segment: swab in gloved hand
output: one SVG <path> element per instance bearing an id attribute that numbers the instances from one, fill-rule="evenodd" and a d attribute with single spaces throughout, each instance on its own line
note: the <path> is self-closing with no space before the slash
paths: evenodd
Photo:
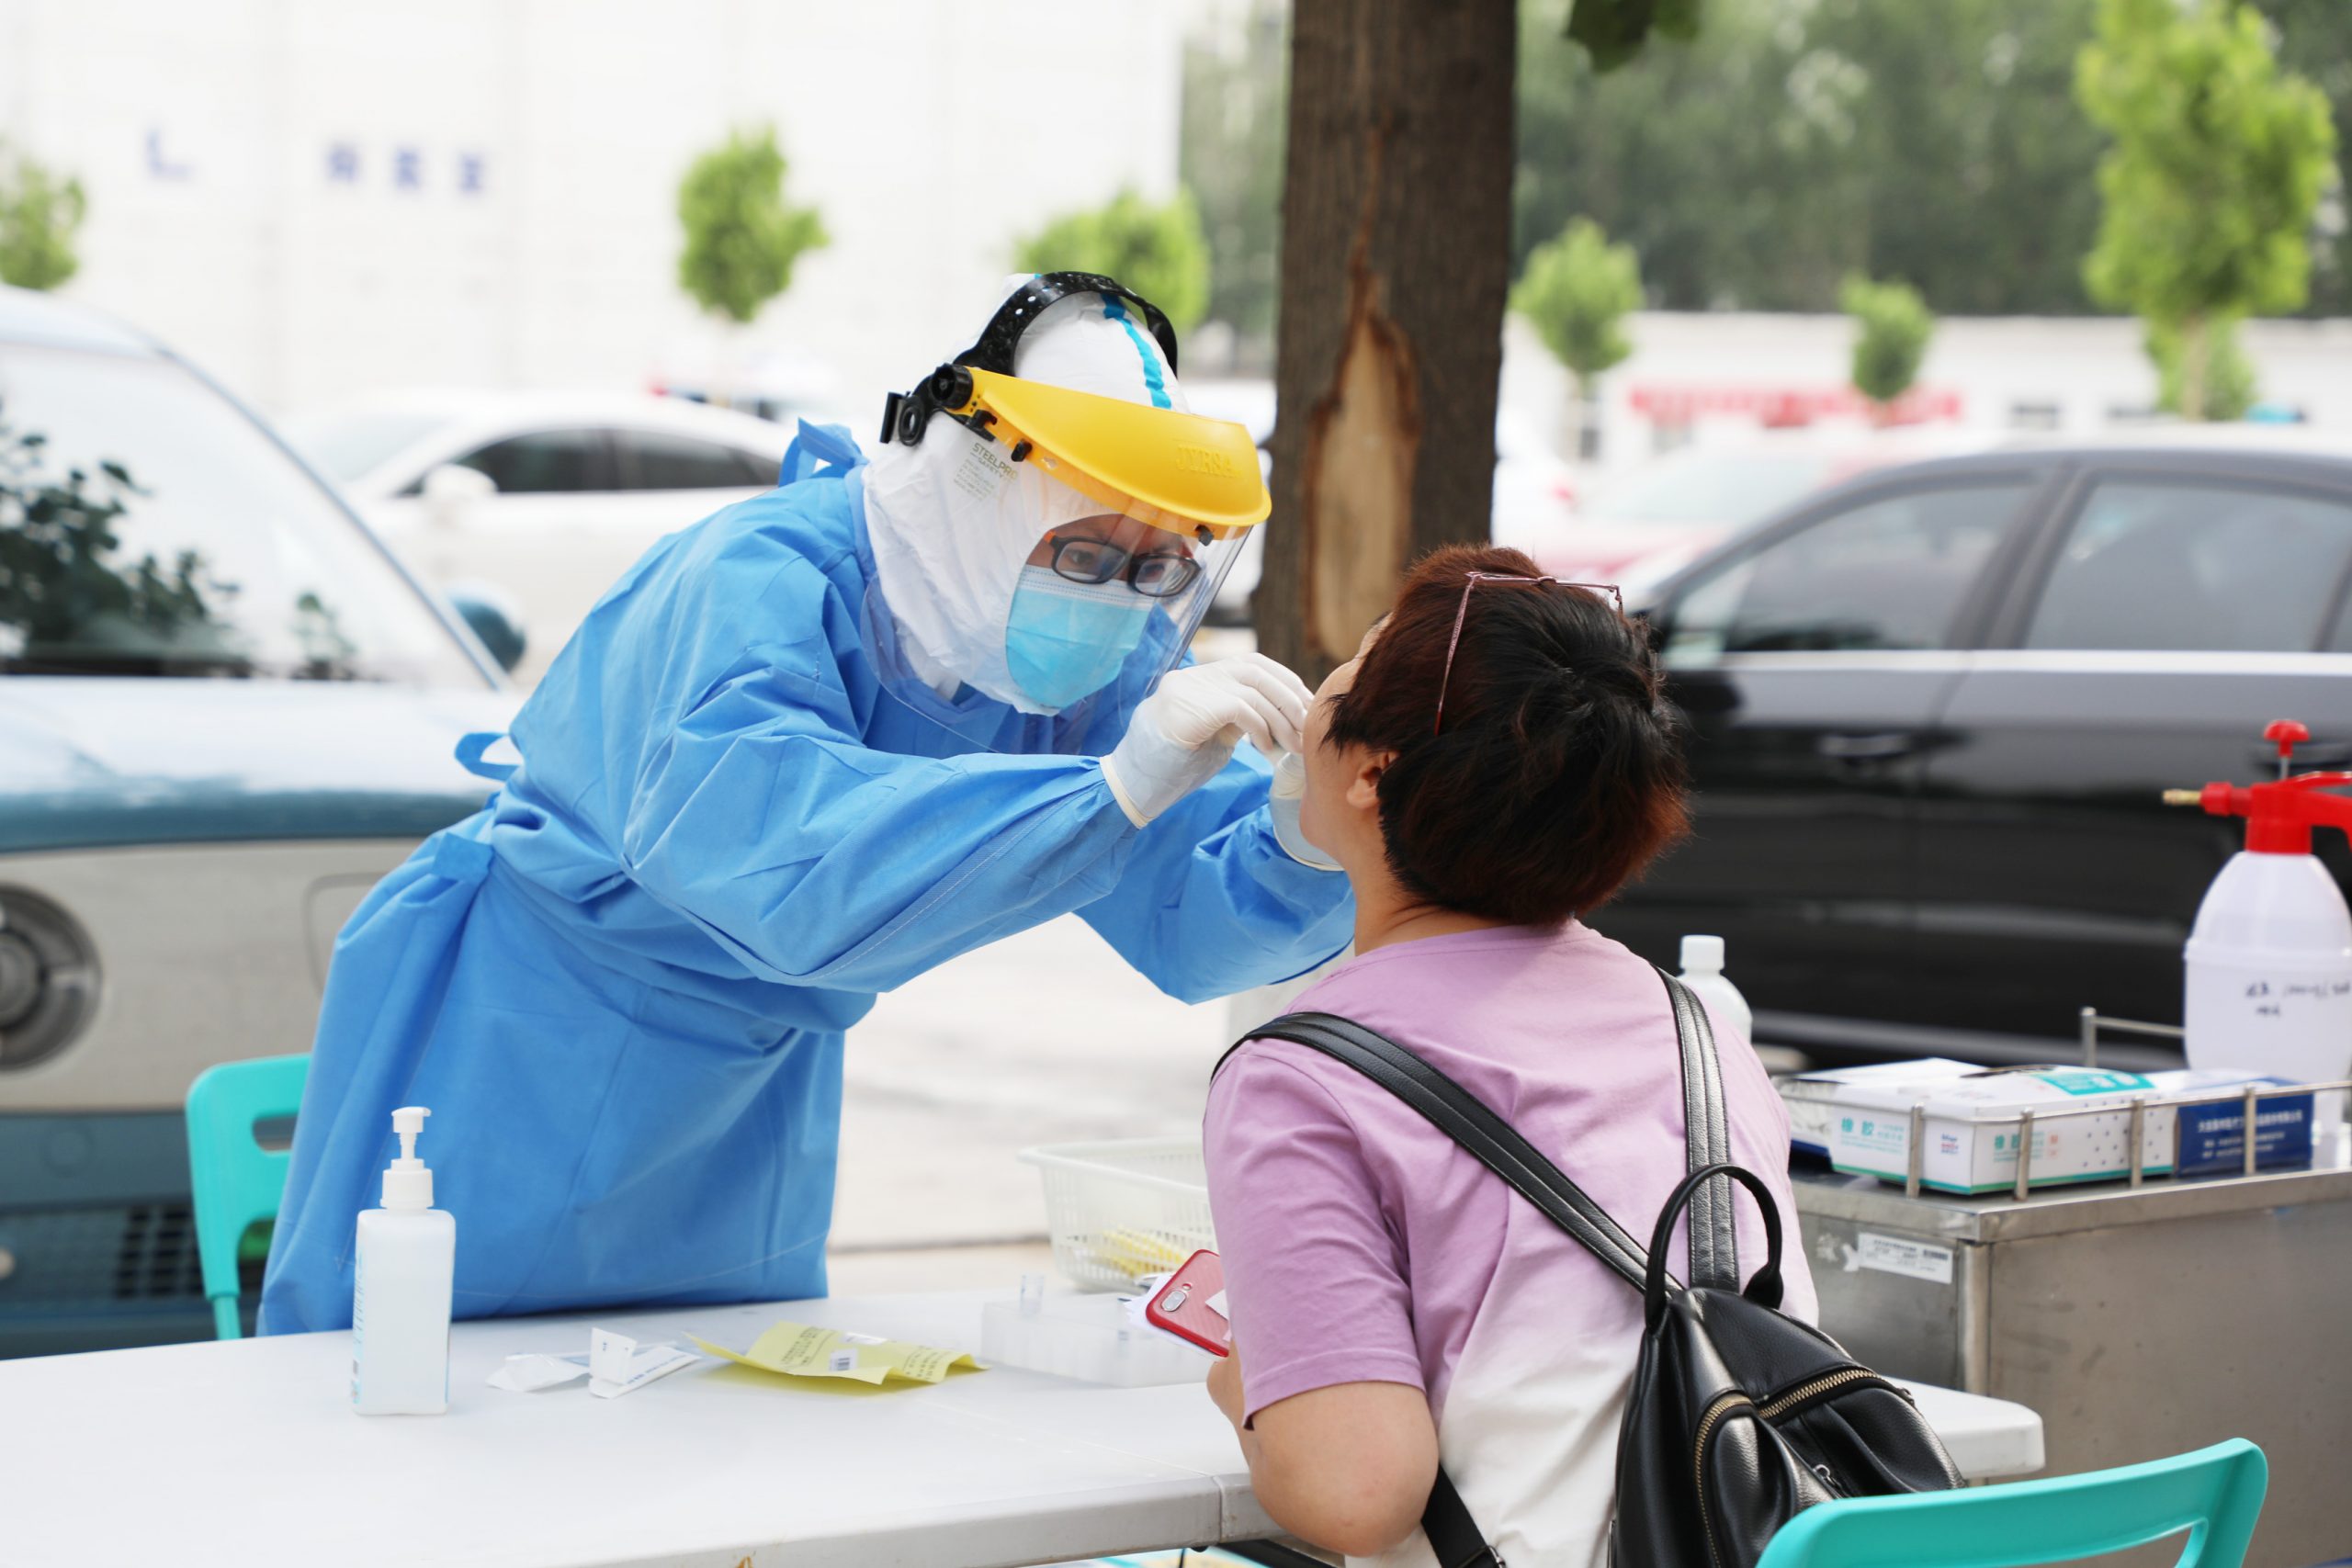
<path id="1" fill-rule="evenodd" d="M 1301 807 L 1306 787 L 1306 767 L 1303 756 L 1295 750 L 1283 753 L 1277 762 L 1270 794 L 1269 808 L 1277 840 L 1285 852 L 1301 863 L 1320 871 L 1340 871 L 1340 864 L 1305 838 L 1301 825 Z"/>
<path id="2" fill-rule="evenodd" d="M 1230 758 L 1235 746 L 1245 736 L 1271 759 L 1299 749 L 1312 694 L 1295 673 L 1266 656 L 1254 652 L 1172 671 L 1136 709 L 1125 736 L 1103 761 L 1105 778 L 1130 821 L 1142 828 L 1216 774 Z"/>

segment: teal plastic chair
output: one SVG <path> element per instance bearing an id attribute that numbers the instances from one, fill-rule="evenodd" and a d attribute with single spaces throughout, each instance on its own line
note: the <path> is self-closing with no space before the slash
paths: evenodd
<path id="1" fill-rule="evenodd" d="M 254 1222 L 276 1219 L 282 1201 L 291 1153 L 264 1149 L 255 1139 L 255 1122 L 266 1119 L 293 1117 L 299 1111 L 311 1059 L 306 1054 L 215 1065 L 198 1076 L 189 1089 L 185 1107 L 196 1232 L 204 1290 L 213 1307 L 218 1339 L 242 1338 L 239 1307 L 239 1254 L 243 1237 Z"/>
<path id="2" fill-rule="evenodd" d="M 2267 1490 L 2267 1461 L 2260 1449 L 2247 1439 L 2234 1438 L 2169 1459 L 2081 1474 L 1930 1494 L 1843 1500 L 1807 1508 L 1779 1531 L 1759 1561 L 1758 1568 L 2010 1568 L 2064 1562 L 2139 1546 L 2187 1529 L 2189 1536 L 2177 1568 L 2240 1568 Z"/>

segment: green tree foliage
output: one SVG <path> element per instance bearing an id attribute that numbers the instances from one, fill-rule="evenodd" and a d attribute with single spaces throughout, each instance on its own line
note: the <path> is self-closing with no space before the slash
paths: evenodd
<path id="1" fill-rule="evenodd" d="M 1181 190 L 1168 204 L 1153 205 L 1130 189 L 1124 189 L 1102 207 L 1059 216 L 1018 246 L 1015 265 L 1024 271 L 1076 270 L 1109 275 L 1160 308 L 1181 333 L 1203 320 L 1210 297 L 1209 248 L 1193 194 Z"/>
<path id="2" fill-rule="evenodd" d="M 784 189 L 787 165 L 772 126 L 731 133 L 724 145 L 697 157 L 680 183 L 676 205 L 685 241 L 677 264 L 680 286 L 704 310 L 741 325 L 752 321 L 764 305 L 788 289 L 795 264 L 802 254 L 829 242 L 818 211 L 788 205 Z"/>
<path id="3" fill-rule="evenodd" d="M 2241 419 L 2259 398 L 2256 370 L 2240 344 L 2236 322 L 2212 322 L 2206 335 L 2202 397 L 2203 417 L 2219 422 Z M 2184 368 L 2181 336 L 2177 330 L 2148 322 L 2143 336 L 2143 347 L 2159 372 L 2158 407 L 2165 412 L 2185 413 Z"/>
<path id="4" fill-rule="evenodd" d="M 2276 30 L 2279 65 L 2318 86 L 2330 106 L 2335 135 L 2336 160 L 2330 190 L 2323 197 L 2306 314 L 2322 316 L 2352 315 L 2352 5 L 2344 0 L 2251 0 Z"/>
<path id="5" fill-rule="evenodd" d="M 1611 243 L 1598 223 L 1581 218 L 1571 220 L 1557 237 L 1535 249 L 1511 295 L 1511 308 L 1529 321 L 1552 354 L 1575 375 L 1580 397 L 1590 400 L 1593 378 L 1625 359 L 1633 347 L 1623 330 L 1625 316 L 1640 307 L 1643 298 L 1639 262 L 1631 245 Z"/>
<path id="6" fill-rule="evenodd" d="M 2098 243 L 2085 264 L 2086 283 L 2100 302 L 2132 310 L 2178 340 L 2178 405 L 2184 418 L 2205 418 L 2209 335 L 2252 313 L 2292 310 L 2303 303 L 2309 280 L 2312 225 L 2335 146 L 2326 105 L 2315 87 L 2279 71 L 2259 15 L 2223 0 L 2100 0 L 2097 38 L 2082 51 L 2075 85 L 2086 113 L 2115 140 L 2098 170 L 2103 208 Z"/>
<path id="7" fill-rule="evenodd" d="M 1634 65 L 1604 74 L 1561 30 L 1568 0 L 1528 0 L 1521 12 L 1516 231 L 1521 258 L 1574 215 L 1589 215 L 1641 254 L 1649 299 L 1664 309 L 1834 310 L 1845 276 L 1906 277 L 1940 313 L 2070 313 L 2086 309 L 2078 265 L 2098 221 L 2093 175 L 2101 140 L 2068 97 L 2075 52 L 2090 32 L 2093 0 L 1708 0 L 1693 41 L 1645 51 Z"/>
<path id="8" fill-rule="evenodd" d="M 1238 358 L 1255 368 L 1271 368 L 1279 303 L 1279 258 L 1287 117 L 1288 6 L 1284 0 L 1253 0 L 1239 27 L 1230 33 L 1193 39 L 1186 43 L 1180 140 L 1180 179 L 1196 199 L 1208 250 L 1210 288 L 1206 318 L 1226 323 L 1238 335 Z"/>
<path id="9" fill-rule="evenodd" d="M 85 192 L 77 179 L 55 177 L 41 163 L 19 156 L 9 172 L 0 175 L 0 283 L 33 289 L 52 289 L 69 279 L 79 268 L 73 243 L 88 208 Z"/>
<path id="10" fill-rule="evenodd" d="M 1935 319 L 1915 289 L 1900 282 L 1877 283 L 1858 275 L 1847 280 L 1841 291 L 1841 307 L 1857 322 L 1850 373 L 1853 387 L 1883 409 L 1906 392 L 1915 382 L 1935 327 Z"/>
<path id="11" fill-rule="evenodd" d="M 1600 226 L 1587 218 L 1573 219 L 1556 238 L 1535 249 L 1511 294 L 1510 306 L 1531 322 L 1548 349 L 1574 376 L 1577 395 L 1577 452 L 1586 459 L 1600 456 L 1600 434 L 1595 391 L 1597 376 L 1624 360 L 1633 350 L 1623 321 L 1644 300 L 1639 262 L 1631 245 L 1611 244 Z"/>
<path id="12" fill-rule="evenodd" d="M 1639 54 L 1652 31 L 1687 42 L 1697 36 L 1702 0 L 1573 0 L 1565 36 L 1583 47 L 1597 70 L 1607 73 L 1632 61 Z"/>
<path id="13" fill-rule="evenodd" d="M 1664 309 L 1834 310 L 1847 276 L 1906 278 L 1939 314 L 2080 314 L 2094 308 L 2081 272 L 2101 220 L 2096 170 L 2107 140 L 2073 99 L 2076 56 L 2094 33 L 2098 0 L 1704 0 L 1695 39 L 1646 48 L 1626 68 L 1601 73 L 1585 46 L 1563 34 L 1577 0 L 1522 0 L 1515 189 L 1517 263 L 1581 214 L 1640 253 L 1648 300 Z M 1283 139 L 1277 35 L 1189 64 L 1184 170 L 1202 198 L 1216 261 L 1216 316 L 1241 323 L 1226 290 L 1246 277 L 1274 276 Z M 2352 0 L 2245 0 L 2278 26 L 2279 60 L 2325 88 L 2338 119 L 2340 156 L 2352 161 Z M 2312 310 L 2352 314 L 2352 182 L 2342 182 L 2318 216 L 2324 244 L 2312 278 Z M 1250 98 L 1230 78 L 1246 70 L 1266 76 Z"/>

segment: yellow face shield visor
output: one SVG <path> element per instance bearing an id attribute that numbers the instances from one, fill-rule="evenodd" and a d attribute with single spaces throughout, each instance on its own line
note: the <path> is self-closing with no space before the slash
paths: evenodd
<path id="1" fill-rule="evenodd" d="M 1101 502 L 1108 511 L 1205 542 L 1230 538 L 1263 521 L 1272 509 L 1255 444 L 1244 425 L 1076 390 L 972 367 L 952 367 L 935 377 L 938 410 L 959 418 L 975 432 L 1001 444 L 1011 460 L 1035 462 L 1046 474 Z"/>
<path id="2" fill-rule="evenodd" d="M 972 346 L 904 393 L 888 394 L 880 439 L 918 446 L 933 413 L 944 413 L 1002 449 L 1014 462 L 1032 461 L 1051 477 L 1117 513 L 1187 537 L 1201 546 L 1234 538 L 1266 519 L 1272 508 L 1254 442 L 1242 425 L 1079 391 L 1012 375 L 1020 337 L 1054 302 L 1080 292 L 1124 301 L 1144 319 L 1172 371 L 1177 365 L 1176 333 L 1159 308 L 1109 276 L 1076 272 L 1035 275 L 1006 299 Z"/>

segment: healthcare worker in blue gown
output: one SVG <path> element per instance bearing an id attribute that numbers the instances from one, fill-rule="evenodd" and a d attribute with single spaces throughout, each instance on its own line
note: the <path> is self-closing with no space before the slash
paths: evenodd
<path id="1" fill-rule="evenodd" d="M 1195 665 L 1183 649 L 1226 566 L 1269 504 L 1248 433 L 1185 412 L 1173 335 L 1158 310 L 1107 278 L 1057 273 L 1019 280 L 974 346 L 891 404 L 872 462 L 836 427 L 802 426 L 777 488 L 663 539 L 598 603 L 514 721 L 509 771 L 481 812 L 431 838 L 363 902 L 337 941 L 263 1295 L 266 1333 L 335 1328 L 351 1323 L 355 1215 L 376 1203 L 398 1105 L 431 1109 L 421 1149 L 457 1222 L 455 1309 L 459 1316 L 820 1295 L 835 1172 L 845 1033 L 884 991 L 978 946 L 1072 910 L 1165 992 L 1194 1001 L 1295 975 L 1333 955 L 1351 934 L 1348 887 L 1295 833 L 1295 798 L 1270 799 L 1270 757 L 1295 750 L 1309 694 L 1291 672 L 1255 654 Z M 975 1016 L 972 1071 L 986 1073 L 989 1039 L 1021 1018 Z M 460 754 L 488 769 L 479 736 Z"/>

